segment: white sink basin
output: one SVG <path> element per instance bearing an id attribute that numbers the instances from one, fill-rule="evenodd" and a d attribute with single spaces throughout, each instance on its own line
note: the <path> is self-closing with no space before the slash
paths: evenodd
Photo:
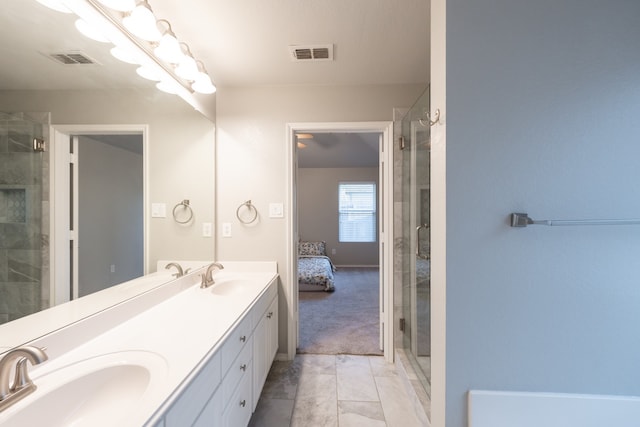
<path id="1" fill-rule="evenodd" d="M 39 376 L 34 375 L 33 381 L 38 387 L 36 391 L 0 414 L 0 423 L 3 427 L 40 425 L 53 426 L 104 426 L 127 425 L 135 419 L 135 410 L 154 396 L 154 384 L 163 380 L 167 372 L 167 366 L 163 358 L 153 353 L 145 352 L 118 352 L 88 359 L 68 365 Z"/>
<path id="2" fill-rule="evenodd" d="M 238 280 L 228 280 L 217 282 L 211 287 L 211 291 L 213 294 L 225 296 L 237 295 L 242 293 L 246 291 L 247 287 L 246 281 Z"/>

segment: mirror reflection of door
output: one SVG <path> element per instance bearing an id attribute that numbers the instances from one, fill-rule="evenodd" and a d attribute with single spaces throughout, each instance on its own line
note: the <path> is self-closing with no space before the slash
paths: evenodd
<path id="1" fill-rule="evenodd" d="M 143 225 L 143 152 L 142 134 L 132 135 L 85 135 L 77 137 L 77 185 L 73 186 L 78 197 L 71 197 L 74 202 L 77 228 L 77 288 L 74 293 L 74 298 L 89 294 L 143 275 L 144 250 Z"/>

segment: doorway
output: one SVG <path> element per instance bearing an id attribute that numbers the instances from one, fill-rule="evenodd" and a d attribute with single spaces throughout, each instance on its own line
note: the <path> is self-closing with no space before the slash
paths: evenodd
<path id="1" fill-rule="evenodd" d="M 53 148 L 55 161 L 52 167 L 52 189 L 56 202 L 54 207 L 55 251 L 55 288 L 56 304 L 87 295 L 145 274 L 146 257 L 145 250 L 145 212 L 146 130 L 144 126 L 55 126 Z"/>
<path id="2" fill-rule="evenodd" d="M 390 319 L 391 313 L 392 290 L 390 285 L 392 246 L 388 243 L 391 236 L 389 223 L 391 218 L 390 192 L 385 189 L 391 186 L 391 168 L 390 149 L 392 129 L 392 122 L 361 122 L 359 123 L 319 123 L 291 124 L 287 126 L 289 154 L 289 209 L 291 213 L 288 228 L 289 233 L 288 246 L 288 271 L 291 278 L 287 292 L 292 316 L 288 332 L 288 356 L 291 360 L 295 355 L 299 340 L 299 298 L 297 277 L 298 243 L 304 236 L 300 234 L 298 189 L 299 177 L 298 139 L 295 134 L 350 133 L 369 133 L 378 135 L 378 152 L 379 156 L 377 193 L 379 210 L 378 215 L 378 243 L 377 247 L 379 263 L 379 286 L 378 290 L 379 312 L 379 342 L 386 358 L 391 361 L 393 356 L 391 323 Z"/>

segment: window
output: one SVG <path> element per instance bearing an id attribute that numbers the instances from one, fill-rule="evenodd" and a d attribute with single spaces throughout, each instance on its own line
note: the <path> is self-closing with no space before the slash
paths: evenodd
<path id="1" fill-rule="evenodd" d="M 373 182 L 340 182 L 339 187 L 339 242 L 376 242 L 376 184 Z"/>

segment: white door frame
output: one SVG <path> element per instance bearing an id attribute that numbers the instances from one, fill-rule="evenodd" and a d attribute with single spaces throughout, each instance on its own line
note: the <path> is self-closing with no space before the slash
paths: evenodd
<path id="1" fill-rule="evenodd" d="M 312 123 L 290 123 L 286 124 L 287 142 L 287 206 L 289 213 L 287 217 L 287 242 L 286 246 L 288 285 L 284 288 L 287 302 L 288 338 L 287 358 L 292 361 L 295 356 L 298 340 L 298 313 L 297 255 L 295 251 L 298 239 L 297 209 L 296 202 L 297 180 L 297 154 L 295 132 L 311 133 L 315 132 L 366 133 L 381 133 L 380 170 L 382 193 L 380 203 L 381 217 L 379 234 L 381 253 L 380 263 L 381 275 L 381 320 L 383 327 L 384 356 L 387 361 L 392 362 L 394 357 L 393 338 L 393 185 L 393 161 L 392 154 L 393 122 L 379 122 L 334 122 Z"/>
<path id="2" fill-rule="evenodd" d="M 149 236 L 148 228 L 149 184 L 148 125 L 100 125 L 89 124 L 85 125 L 50 125 L 51 140 L 50 149 L 51 153 L 50 160 L 50 249 L 50 297 L 51 305 L 56 305 L 70 300 L 70 293 L 71 273 L 68 267 L 70 263 L 69 236 L 70 225 L 69 174 L 69 137 L 75 135 L 126 134 L 141 133 L 143 144 L 143 197 L 144 273 L 148 274 L 149 260 L 148 242 Z M 74 215 L 77 221 L 77 211 Z"/>

